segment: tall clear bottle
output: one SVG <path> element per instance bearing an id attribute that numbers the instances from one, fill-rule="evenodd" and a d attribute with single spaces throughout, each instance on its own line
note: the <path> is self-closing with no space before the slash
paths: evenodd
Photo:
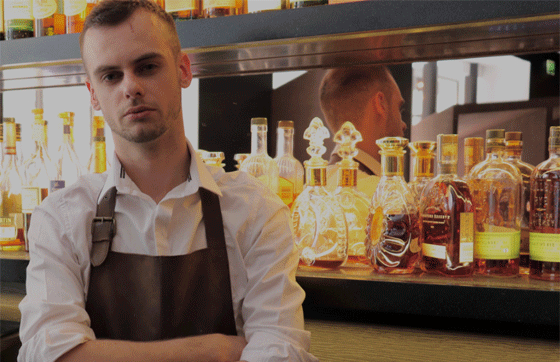
<path id="1" fill-rule="evenodd" d="M 299 251 L 300 259 L 299 265 L 304 268 L 325 269 L 334 269 L 339 267 L 347 260 L 348 252 L 348 234 L 345 215 L 342 209 L 333 195 L 326 190 L 326 167 L 328 162 L 321 157 L 327 151 L 323 144 L 323 140 L 329 137 L 329 132 L 320 119 L 316 117 L 311 122 L 304 134 L 304 139 L 309 140 L 311 145 L 306 149 L 311 158 L 304 162 L 306 173 L 306 185 L 303 191 L 295 201 L 292 210 L 292 217 L 294 229 L 294 240 Z"/>
<path id="2" fill-rule="evenodd" d="M 382 176 L 374 193 L 367 221 L 367 227 L 366 250 L 369 260 L 377 272 L 391 274 L 408 274 L 413 273 L 420 256 L 418 220 L 418 206 L 412 191 L 403 177 L 405 148 L 409 142 L 406 138 L 398 137 L 386 137 L 375 141 L 380 148 L 382 171 Z"/>
<path id="3" fill-rule="evenodd" d="M 2 250 L 11 251 L 24 250 L 23 216 L 22 211 L 22 185 L 23 181 L 20 173 L 16 156 L 16 130 L 14 118 L 4 118 L 5 160 L 0 183 L 0 202 L 1 206 L 0 225 L 0 245 Z"/>
<path id="4" fill-rule="evenodd" d="M 346 266 L 357 266 L 370 265 L 367 259 L 365 245 L 366 231 L 366 223 L 370 205 L 369 197 L 357 189 L 357 173 L 359 164 L 352 159 L 359 153 L 356 147 L 356 143 L 362 141 L 362 137 L 360 132 L 356 130 L 352 123 L 346 121 L 335 135 L 334 142 L 338 144 L 338 154 L 342 159 L 337 163 L 338 185 L 334 192 L 334 196 L 344 211 L 348 230 L 348 257 Z"/>
<path id="5" fill-rule="evenodd" d="M 476 165 L 481 162 L 485 159 L 485 150 L 484 146 L 485 140 L 481 137 L 469 137 L 464 139 L 464 170 L 463 179 L 467 180 L 471 169 Z"/>
<path id="6" fill-rule="evenodd" d="M 278 177 L 279 173 L 278 166 L 274 160 L 267 153 L 267 118 L 251 118 L 251 154 L 242 164 L 241 169 L 257 178 L 276 194 L 278 193 Z"/>
<path id="7" fill-rule="evenodd" d="M 63 0 L 33 0 L 34 35 L 36 37 L 48 36 L 65 34 L 66 30 L 66 18 L 64 14 L 64 9 Z"/>
<path id="8" fill-rule="evenodd" d="M 294 128 L 292 121 L 279 121 L 277 131 L 277 147 L 275 160 L 279 169 L 279 196 L 290 209 L 298 195 L 302 192 L 304 180 L 304 169 L 302 163 L 293 156 Z"/>
<path id="9" fill-rule="evenodd" d="M 92 144 L 90 153 L 90 157 L 88 161 L 87 170 L 90 173 L 102 173 L 106 171 L 107 167 L 106 144 L 104 129 L 104 120 L 102 116 L 94 116 L 92 126 Z"/>
<path id="10" fill-rule="evenodd" d="M 407 144 L 412 153 L 413 161 L 413 179 L 408 183 L 417 201 L 419 201 L 422 191 L 428 182 L 434 177 L 435 167 L 435 156 L 434 152 L 437 147 L 436 142 L 430 141 L 418 141 Z"/>
<path id="11" fill-rule="evenodd" d="M 550 127 L 549 150 L 550 157 L 536 167 L 531 176 L 530 183 L 531 187 L 530 204 L 530 263 L 529 278 L 560 282 L 560 126 Z"/>
<path id="12" fill-rule="evenodd" d="M 475 207 L 475 238 L 474 251 L 475 273 L 496 276 L 517 276 L 519 272 L 519 262 L 521 219 L 521 209 L 520 204 L 523 179 L 517 168 L 503 159 L 505 148 L 505 131 L 501 129 L 486 131 L 486 159 L 477 165 L 470 171 L 468 183 L 472 193 Z"/>
<path id="13" fill-rule="evenodd" d="M 71 125 L 73 124 L 74 112 L 64 112 L 59 114 L 59 116 L 63 122 L 63 140 L 58 152 L 58 159 L 56 163 L 57 169 L 57 174 L 56 181 L 51 186 L 51 192 L 55 191 L 62 188 L 67 187 L 74 183 L 82 174 L 82 166 L 81 166 L 72 141 L 72 132 Z"/>
<path id="14" fill-rule="evenodd" d="M 437 136 L 438 170 L 438 175 L 427 184 L 422 195 L 420 203 L 420 241 L 422 248 L 422 256 L 420 262 L 420 267 L 424 272 L 454 277 L 469 276 L 473 274 L 474 210 L 470 190 L 466 182 L 459 178 L 457 174 L 458 150 L 458 136 L 454 134 L 441 134 Z"/>
<path id="15" fill-rule="evenodd" d="M 520 261 L 520 274 L 529 274 L 529 230 L 530 208 L 530 177 L 535 167 L 521 160 L 522 152 L 522 132 L 505 132 L 506 148 L 506 155 L 505 160 L 515 166 L 519 171 L 523 179 L 523 186 L 520 205 L 522 214 L 521 223 Z"/>

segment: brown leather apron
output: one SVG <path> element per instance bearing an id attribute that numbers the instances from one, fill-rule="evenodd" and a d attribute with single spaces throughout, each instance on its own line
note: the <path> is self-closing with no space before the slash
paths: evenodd
<path id="1" fill-rule="evenodd" d="M 111 251 L 112 238 L 115 233 L 114 210 L 116 198 L 116 188 L 112 187 L 104 196 L 97 209 L 97 215 L 92 224 L 93 245 L 91 259 L 92 264 L 86 308 L 91 320 L 91 327 L 99 339 L 113 339 L 139 341 L 148 341 L 214 333 L 237 335 L 233 311 L 228 262 L 219 199 L 215 193 L 199 188 L 208 248 L 190 254 L 177 256 L 155 256 L 119 253 Z"/>

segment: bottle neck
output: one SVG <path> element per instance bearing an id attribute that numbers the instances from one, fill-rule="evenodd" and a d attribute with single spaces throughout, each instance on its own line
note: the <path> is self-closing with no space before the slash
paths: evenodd
<path id="1" fill-rule="evenodd" d="M 326 167 L 306 167 L 306 185 L 309 186 L 326 186 Z"/>
<path id="2" fill-rule="evenodd" d="M 492 158 L 502 158 L 504 154 L 505 150 L 505 146 L 504 145 L 492 144 L 489 143 L 487 146 L 487 159 Z"/>
<path id="3" fill-rule="evenodd" d="M 353 187 L 357 186 L 357 168 L 344 168 L 340 167 L 338 170 L 338 186 L 347 187 Z"/>
<path id="4" fill-rule="evenodd" d="M 558 146 L 550 146 L 549 149 L 549 153 L 550 157 L 554 157 L 555 158 L 560 157 L 560 145 Z"/>
<path id="5" fill-rule="evenodd" d="M 277 148 L 276 157 L 281 157 L 285 155 L 289 156 L 293 156 L 293 144 L 294 130 L 292 129 L 278 128 L 277 133 Z"/>
<path id="6" fill-rule="evenodd" d="M 416 156 L 414 161 L 413 174 L 414 177 L 433 177 L 434 173 L 434 157 L 420 157 Z"/>
<path id="7" fill-rule="evenodd" d="M 514 159 L 521 159 L 522 151 L 522 146 L 520 142 L 516 142 L 512 144 L 507 143 L 505 150 L 505 155 L 507 158 Z"/>
<path id="8" fill-rule="evenodd" d="M 252 125 L 251 128 L 251 154 L 254 155 L 263 154 L 267 154 L 267 126 L 261 125 Z"/>
<path id="9" fill-rule="evenodd" d="M 404 155 L 390 155 L 382 154 L 381 156 L 382 176 L 403 176 L 404 172 L 403 173 L 404 167 Z"/>
<path id="10" fill-rule="evenodd" d="M 439 166 L 438 170 L 438 174 L 441 175 L 446 175 L 457 174 L 457 163 L 439 163 L 438 166 Z"/>

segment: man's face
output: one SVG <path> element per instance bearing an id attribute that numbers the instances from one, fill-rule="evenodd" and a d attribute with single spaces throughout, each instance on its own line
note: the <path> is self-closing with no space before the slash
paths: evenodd
<path id="1" fill-rule="evenodd" d="M 182 129 L 181 88 L 186 88 L 190 83 L 191 78 L 190 67 L 187 56 L 183 54 L 175 55 L 169 42 L 165 24 L 156 16 L 140 8 L 122 24 L 112 27 L 101 27 L 88 29 L 83 42 L 83 59 L 88 77 L 87 85 L 91 95 L 91 102 L 94 109 L 101 110 L 117 141 L 117 140 L 139 143 L 154 141 L 167 132 Z"/>
<path id="2" fill-rule="evenodd" d="M 388 100 L 388 110 L 386 128 L 387 132 L 386 136 L 395 137 L 403 137 L 405 131 L 407 127 L 402 118 L 402 114 L 404 103 L 405 102 L 402 96 L 399 88 L 393 78 L 391 78 L 390 90 L 387 96 Z"/>

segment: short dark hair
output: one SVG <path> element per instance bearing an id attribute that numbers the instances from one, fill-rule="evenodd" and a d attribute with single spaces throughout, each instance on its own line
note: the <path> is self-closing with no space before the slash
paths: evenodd
<path id="1" fill-rule="evenodd" d="M 152 0 L 104 0 L 95 6 L 85 20 L 83 28 L 79 38 L 80 46 L 83 55 L 83 43 L 85 35 L 88 29 L 97 27 L 112 26 L 116 26 L 122 23 L 132 16 L 138 9 L 143 9 L 155 15 L 169 26 L 172 44 L 171 45 L 173 50 L 177 55 L 180 51 L 181 47 L 173 17 Z"/>
<path id="2" fill-rule="evenodd" d="M 361 119 L 361 113 L 366 105 L 366 101 L 372 97 L 374 93 L 381 92 L 388 96 L 389 93 L 392 76 L 389 70 L 386 66 L 376 65 L 361 65 L 363 66 L 346 67 L 330 69 L 324 76 L 319 89 L 319 97 L 321 106 L 327 125 L 332 132 L 336 132 L 345 121 L 351 121 L 356 127 Z"/>

